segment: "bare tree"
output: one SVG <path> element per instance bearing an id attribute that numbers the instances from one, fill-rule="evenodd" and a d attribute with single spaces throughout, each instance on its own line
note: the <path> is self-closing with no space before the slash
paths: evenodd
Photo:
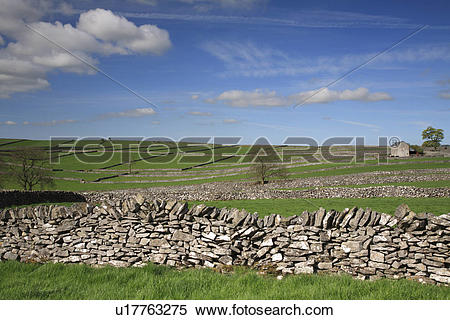
<path id="1" fill-rule="evenodd" d="M 255 177 L 260 184 L 264 184 L 268 182 L 268 178 L 274 177 L 279 178 L 287 178 L 287 171 L 285 167 L 281 163 L 275 162 L 270 162 L 262 157 L 258 157 L 250 168 L 250 174 Z"/>
<path id="2" fill-rule="evenodd" d="M 48 155 L 45 151 L 34 149 L 19 149 L 19 150 L 12 152 L 10 159 L 11 163 L 10 168 L 11 178 L 25 190 L 32 191 L 34 187 L 38 185 L 42 188 L 54 185 L 54 182 L 51 171 L 47 166 Z"/>

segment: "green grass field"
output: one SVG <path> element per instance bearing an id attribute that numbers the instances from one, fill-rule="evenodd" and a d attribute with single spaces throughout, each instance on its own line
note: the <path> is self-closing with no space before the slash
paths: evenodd
<path id="1" fill-rule="evenodd" d="M 450 180 L 438 180 L 436 181 L 427 181 L 405 182 L 392 182 L 380 183 L 364 184 L 342 185 L 338 185 L 322 186 L 319 188 L 333 188 L 337 187 L 358 188 L 362 188 L 380 186 L 412 186 L 422 188 L 450 188 Z M 277 190 L 304 190 L 311 189 L 308 187 L 301 187 L 297 188 L 277 188 Z"/>
<path id="2" fill-rule="evenodd" d="M 88 150 L 96 152 L 82 155 L 74 153 L 67 148 L 75 145 L 73 141 L 56 141 L 0 139 L 0 156 L 7 161 L 10 154 L 19 148 L 38 148 L 47 151 L 51 143 L 54 147 L 59 145 L 60 151 L 52 154 L 53 162 L 60 155 L 59 163 L 53 163 L 48 166 L 61 171 L 53 172 L 56 179 L 54 186 L 49 188 L 55 190 L 78 191 L 85 191 L 145 188 L 156 186 L 172 186 L 224 181 L 253 180 L 248 173 L 249 163 L 241 163 L 246 158 L 254 158 L 254 156 L 244 157 L 247 152 L 254 152 L 258 150 L 249 146 L 191 145 L 184 143 L 176 144 L 172 142 L 161 144 L 157 142 L 146 141 L 141 144 L 139 149 L 136 141 L 108 141 L 82 140 L 77 142 L 75 151 L 80 152 L 85 146 Z M 401 172 L 406 170 L 450 168 L 450 159 L 443 157 L 430 158 L 422 157 L 403 159 L 388 159 L 388 164 L 378 164 L 373 160 L 367 160 L 364 164 L 358 163 L 299 163 L 289 164 L 288 170 L 290 179 L 297 179 L 317 177 L 324 177 L 381 171 L 389 175 L 391 171 Z M 299 154 L 309 156 L 317 150 L 307 150 L 303 147 L 295 147 L 283 148 L 275 146 L 276 150 L 285 155 Z M 232 158 L 183 171 L 181 169 L 207 163 L 213 159 L 220 159 L 231 154 L 238 155 Z M 129 170 L 128 155 L 132 160 L 132 173 L 144 176 L 136 177 L 123 175 Z M 12 181 L 2 182 L 3 188 L 14 189 L 20 187 Z M 105 180 L 102 183 L 91 183 L 100 178 L 114 176 L 121 176 Z M 231 175 L 228 170 L 243 169 Z M 159 157 L 168 151 L 174 154 Z M 337 149 L 346 150 L 349 147 L 337 147 Z M 168 172 L 178 173 L 174 176 L 168 175 Z M 108 152 L 102 153 L 103 147 L 107 148 Z M 73 180 L 62 180 L 68 178 Z"/>
<path id="3" fill-rule="evenodd" d="M 334 198 L 330 199 L 268 199 L 246 200 L 214 201 L 193 201 L 188 203 L 194 205 L 202 203 L 211 206 L 244 209 L 251 213 L 258 212 L 260 217 L 275 213 L 283 216 L 300 215 L 304 210 L 315 211 L 320 207 L 330 210 L 333 209 L 338 210 L 342 210 L 350 205 L 364 208 L 368 207 L 379 212 L 394 214 L 395 210 L 400 204 L 405 203 L 415 212 L 429 212 L 438 215 L 450 212 L 450 198 L 355 198 Z"/>
<path id="4" fill-rule="evenodd" d="M 176 178 L 167 176 L 165 171 L 160 171 L 159 176 L 147 177 L 130 177 L 124 176 L 107 180 L 115 183 L 81 183 L 80 181 L 60 180 L 55 180 L 55 186 L 47 188 L 51 190 L 76 191 L 114 190 L 123 189 L 143 188 L 161 186 L 169 186 L 198 184 L 207 182 L 228 181 L 234 181 L 243 180 L 248 181 L 252 179 L 250 175 L 244 171 L 235 175 L 228 176 L 219 174 L 215 177 L 210 177 L 203 171 L 195 171 L 197 175 L 184 176 L 184 181 L 162 182 L 157 182 L 159 180 L 170 180 L 183 179 L 182 173 Z M 400 171 L 418 169 L 449 168 L 450 163 L 432 163 L 428 164 L 405 164 L 363 167 L 358 167 L 342 169 L 332 169 L 324 171 L 308 172 L 315 169 L 309 167 L 304 169 L 302 173 L 291 175 L 288 177 L 291 179 L 318 177 L 328 177 L 347 174 L 381 171 Z M 55 177 L 63 177 L 79 179 L 83 179 L 88 182 L 94 180 L 99 177 L 110 176 L 118 173 L 123 174 L 123 171 L 115 173 L 110 171 L 103 173 L 63 172 L 55 172 Z M 3 186 L 12 190 L 19 186 L 12 182 L 8 182 Z M 125 183 L 122 181 L 139 181 L 140 179 L 144 182 Z M 195 177 L 201 178 L 197 180 L 191 179 Z M 304 167 L 299 167 L 299 171 Z M 408 185 L 408 183 L 403 184 L 398 185 Z M 152 180 L 156 182 L 148 182 Z"/>
<path id="5" fill-rule="evenodd" d="M 244 268 L 236 268 L 233 274 L 223 274 L 210 270 L 191 269 L 179 271 L 165 266 L 149 265 L 142 268 L 115 268 L 111 267 L 95 268 L 84 265 L 38 264 L 30 264 L 15 262 L 1 262 L 0 267 L 0 299 L 50 299 L 55 300 L 66 299 L 151 300 L 155 299 L 185 300 L 206 299 L 210 300 L 227 299 L 272 299 L 295 300 L 376 299 L 384 300 L 397 299 L 433 299 L 446 300 L 450 299 L 450 287 L 425 285 L 409 280 L 392 280 L 360 281 L 347 276 L 317 275 L 304 275 L 288 276 L 278 281 L 273 275 L 263 276 Z"/>
<path id="6" fill-rule="evenodd" d="M 82 265 L 38 264 L 27 264 L 15 262 L 0 262 L 0 299 L 450 299 L 450 288 L 424 285 L 408 280 L 394 280 L 360 281 L 347 276 L 315 275 L 288 276 L 280 281 L 273 276 L 261 276 L 247 269 L 237 267 L 234 273 L 225 275 L 209 270 L 187 270 L 179 271 L 163 266 L 149 265 L 143 268 L 116 269 L 111 267 L 97 268 Z M 203 164 L 211 160 L 211 151 L 189 152 L 202 148 L 198 146 L 168 144 L 169 152 L 178 150 L 183 153 L 162 157 L 144 158 L 165 153 L 161 146 L 151 142 L 145 143 L 144 148 L 138 149 L 133 141 L 117 141 L 120 146 L 115 149 L 125 153 L 109 151 L 102 156 L 100 141 L 82 141 L 77 145 L 96 152 L 80 157 L 61 149 L 60 163 L 50 166 L 54 169 L 55 185 L 46 189 L 73 191 L 102 191 L 169 186 L 195 185 L 210 182 L 247 182 L 253 179 L 247 170 L 250 164 L 239 162 L 249 150 L 249 146 L 217 148 L 216 159 L 221 159 L 231 152 L 240 156 L 183 171 L 186 167 Z M 438 215 L 450 212 L 450 198 L 367 198 L 361 199 L 334 198 L 330 199 L 270 199 L 219 201 L 190 201 L 190 206 L 201 203 L 213 206 L 244 209 L 251 213 L 258 212 L 260 217 L 274 213 L 286 216 L 298 214 L 305 210 L 314 211 L 321 207 L 338 210 L 354 206 L 369 208 L 392 215 L 399 204 L 406 203 L 414 212 L 431 212 Z M 445 157 L 435 158 L 418 157 L 405 159 L 388 159 L 388 164 L 378 164 L 373 160 L 368 160 L 363 163 L 320 163 L 310 164 L 303 162 L 289 164 L 290 179 L 326 177 L 362 173 L 381 172 L 380 176 L 398 173 L 403 174 L 410 170 L 450 168 L 450 159 Z M 22 147 L 49 149 L 50 141 L 0 139 L 0 156 L 7 160 L 10 152 Z M 382 185 L 414 186 L 428 188 L 449 188 L 448 176 L 444 172 L 438 181 L 402 182 L 396 183 L 377 183 L 362 185 L 344 185 L 349 188 Z M 292 154 L 309 157 L 316 150 L 307 150 L 299 146 Z M 126 159 L 127 153 L 132 157 L 132 173 L 141 177 L 122 175 L 130 169 Z M 8 189 L 19 189 L 18 183 L 8 180 L 2 183 L 2 187 Z M 103 181 L 108 183 L 92 183 L 95 179 L 117 175 L 121 176 Z M 51 143 L 55 146 L 63 142 L 69 147 L 73 142 L 59 141 Z M 245 169 L 228 176 L 232 169 Z M 138 154 L 151 145 L 146 155 Z M 173 157 L 172 163 L 163 162 Z M 182 158 L 190 163 L 179 163 Z M 105 146 L 111 145 L 107 140 Z"/>

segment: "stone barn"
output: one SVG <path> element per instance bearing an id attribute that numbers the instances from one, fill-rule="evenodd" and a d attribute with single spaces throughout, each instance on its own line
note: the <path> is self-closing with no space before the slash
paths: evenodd
<path id="1" fill-rule="evenodd" d="M 409 157 L 410 153 L 410 145 L 403 141 L 402 141 L 395 146 L 391 147 L 390 148 L 390 156 L 393 157 Z"/>

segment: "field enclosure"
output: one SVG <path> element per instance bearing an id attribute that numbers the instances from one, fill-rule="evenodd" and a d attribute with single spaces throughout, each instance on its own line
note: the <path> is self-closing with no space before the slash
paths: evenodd
<path id="1" fill-rule="evenodd" d="M 351 174 L 377 172 L 405 172 L 409 170 L 444 169 L 449 168 L 449 158 L 440 157 L 428 158 L 419 157 L 403 159 L 388 159 L 383 148 L 369 147 L 359 150 L 366 155 L 364 161 L 357 158 L 355 148 L 350 146 L 337 146 L 330 148 L 295 146 L 281 146 L 259 145 L 260 146 L 205 144 L 165 141 L 89 140 L 61 140 L 45 141 L 17 139 L 0 139 L 0 155 L 6 162 L 14 152 L 22 148 L 30 148 L 48 151 L 48 169 L 53 171 L 56 183 L 53 189 L 76 191 L 127 189 L 198 184 L 207 182 L 242 181 L 253 180 L 249 173 L 249 168 L 258 156 L 262 156 L 269 161 L 280 163 L 285 166 L 290 179 L 301 179 L 317 177 L 341 176 Z M 405 181 L 406 185 L 418 185 L 437 186 L 448 185 L 448 176 L 444 173 L 440 179 L 413 181 Z M 5 188 L 18 188 L 13 182 L 8 182 Z"/>

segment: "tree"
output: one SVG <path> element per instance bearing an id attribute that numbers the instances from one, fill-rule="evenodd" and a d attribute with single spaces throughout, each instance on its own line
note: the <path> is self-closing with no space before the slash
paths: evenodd
<path id="1" fill-rule="evenodd" d="M 250 175 L 254 176 L 257 179 L 258 183 L 263 184 L 267 183 L 267 179 L 270 177 L 287 178 L 287 171 L 285 167 L 279 163 L 269 162 L 261 157 L 257 157 L 255 162 L 250 168 Z"/>
<path id="2" fill-rule="evenodd" d="M 424 151 L 422 147 L 418 145 L 412 145 L 410 146 L 416 153 L 416 155 L 423 155 Z"/>
<path id="3" fill-rule="evenodd" d="M 20 149 L 13 152 L 11 156 L 11 163 L 10 168 L 11 178 L 25 190 L 32 191 L 34 187 L 38 185 L 42 188 L 54 185 L 54 181 L 50 169 L 46 167 L 48 158 L 45 151 L 34 149 Z"/>
<path id="4" fill-rule="evenodd" d="M 430 126 L 427 129 L 423 130 L 422 134 L 422 138 L 425 140 L 423 144 L 423 147 L 434 147 L 435 151 L 440 146 L 440 142 L 444 139 L 444 136 L 443 129 L 436 129 Z"/>

